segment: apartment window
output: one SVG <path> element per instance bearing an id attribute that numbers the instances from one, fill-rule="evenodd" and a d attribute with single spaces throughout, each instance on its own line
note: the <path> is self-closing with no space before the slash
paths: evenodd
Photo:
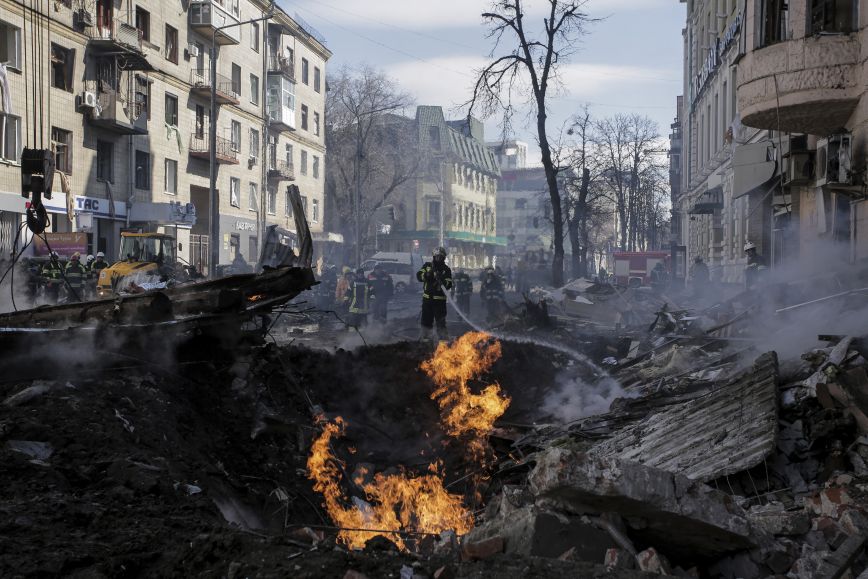
<path id="1" fill-rule="evenodd" d="M 314 134 L 318 136 L 320 135 L 320 115 L 318 112 L 314 112 L 313 116 L 314 120 Z"/>
<path id="2" fill-rule="evenodd" d="M 303 175 L 307 175 L 307 160 L 308 156 L 307 151 L 302 150 L 301 153 L 300 173 Z"/>
<path id="3" fill-rule="evenodd" d="M 254 163 L 258 159 L 259 154 L 260 142 L 259 144 L 260 134 L 257 129 L 250 128 L 250 158 L 254 160 Z"/>
<path id="4" fill-rule="evenodd" d="M 315 155 L 312 158 L 312 172 L 314 180 L 319 178 L 320 158 Z"/>
<path id="5" fill-rule="evenodd" d="M 6 22 L 0 21 L 0 63 L 6 63 L 10 68 L 21 69 L 21 29 Z"/>
<path id="6" fill-rule="evenodd" d="M 831 33 L 849 33 L 853 31 L 856 18 L 857 3 L 853 0 L 811 0 L 810 5 L 810 34 Z"/>
<path id="7" fill-rule="evenodd" d="M 314 224 L 319 222 L 319 200 L 313 198 L 312 203 L 312 209 L 311 220 Z"/>
<path id="8" fill-rule="evenodd" d="M 204 139 L 204 130 L 205 110 L 204 105 L 198 104 L 195 107 L 195 137 L 198 139 Z"/>
<path id="9" fill-rule="evenodd" d="M 150 15 L 148 11 L 137 5 L 135 16 L 135 25 L 143 41 L 150 41 Z"/>
<path id="10" fill-rule="evenodd" d="M 428 224 L 435 224 L 439 223 L 440 217 L 440 200 L 428 200 L 427 207 L 427 214 L 426 218 Z"/>
<path id="11" fill-rule="evenodd" d="M 97 179 L 102 181 L 113 182 L 113 143 L 107 141 L 97 140 L 97 157 L 96 161 L 97 169 Z"/>
<path id="12" fill-rule="evenodd" d="M 176 195 L 178 191 L 177 188 L 178 164 L 176 160 L 166 159 L 165 162 L 165 192 L 168 194 Z"/>
<path id="13" fill-rule="evenodd" d="M 178 98 L 166 92 L 165 97 L 165 123 L 176 128 L 178 125 Z"/>
<path id="14" fill-rule="evenodd" d="M 257 184 L 253 182 L 249 182 L 248 210 L 256 212 L 258 211 L 258 201 L 257 203 L 258 191 Z"/>
<path id="15" fill-rule="evenodd" d="M 760 0 L 760 47 L 770 45 L 779 42 L 788 38 L 788 0 Z"/>
<path id="16" fill-rule="evenodd" d="M 286 217 L 291 217 L 292 215 L 291 194 L 288 188 L 285 193 L 285 211 L 284 213 Z"/>
<path id="17" fill-rule="evenodd" d="M 250 93 L 251 91 L 250 99 L 251 103 L 255 105 L 259 105 L 259 79 L 255 74 L 250 74 Z"/>
<path id="18" fill-rule="evenodd" d="M 309 216 L 308 211 L 308 201 L 306 196 L 300 196 L 303 212 L 304 216 L 307 217 Z"/>
<path id="19" fill-rule="evenodd" d="M 251 25 L 251 49 L 255 51 L 255 52 L 259 52 L 259 23 L 253 22 Z"/>
<path id="20" fill-rule="evenodd" d="M 240 178 L 232 177 L 230 180 L 230 204 L 236 208 L 240 208 Z"/>
<path id="21" fill-rule="evenodd" d="M 285 144 L 285 160 L 287 165 L 292 165 L 293 159 L 293 144 Z"/>
<path id="22" fill-rule="evenodd" d="M 137 189 L 150 190 L 150 155 L 148 151 L 135 150 L 135 186 Z"/>
<path id="23" fill-rule="evenodd" d="M 71 92 L 73 91 L 73 79 L 75 50 L 65 48 L 51 42 L 51 63 L 52 71 L 51 86 Z"/>
<path id="24" fill-rule="evenodd" d="M 178 30 L 167 24 L 165 27 L 165 58 L 171 62 L 178 64 Z"/>
<path id="25" fill-rule="evenodd" d="M 308 105 L 301 105 L 301 125 L 303 130 L 308 130 Z"/>
<path id="26" fill-rule="evenodd" d="M 239 152 L 241 147 L 241 125 L 239 121 L 232 121 L 231 123 L 230 146 L 232 151 Z"/>
<path id="27" fill-rule="evenodd" d="M 51 139 L 55 154 L 55 165 L 56 169 L 68 175 L 72 175 L 72 133 L 69 131 L 52 127 L 51 132 Z"/>
<path id="28" fill-rule="evenodd" d="M 136 75 L 135 80 L 135 103 L 138 115 L 145 115 L 146 120 L 150 120 L 150 91 L 151 87 L 150 83 L 146 77 L 140 75 Z"/>
<path id="29" fill-rule="evenodd" d="M 314 89 L 317 93 L 321 93 L 321 72 L 319 67 L 314 67 Z"/>
<path id="30" fill-rule="evenodd" d="M 232 91 L 240 97 L 241 95 L 241 69 L 239 65 L 233 63 L 232 66 L 231 80 L 232 84 Z"/>
<path id="31" fill-rule="evenodd" d="M 267 204 L 267 210 L 268 214 L 276 214 L 277 196 L 277 191 L 273 188 L 268 189 Z"/>
<path id="32" fill-rule="evenodd" d="M 0 155 L 3 159 L 17 163 L 20 162 L 21 144 L 21 122 L 20 117 L 6 114 L 0 114 Z"/>
<path id="33" fill-rule="evenodd" d="M 302 72 L 302 82 L 307 85 L 309 84 L 309 64 L 308 59 L 302 58 L 301 62 Z"/>

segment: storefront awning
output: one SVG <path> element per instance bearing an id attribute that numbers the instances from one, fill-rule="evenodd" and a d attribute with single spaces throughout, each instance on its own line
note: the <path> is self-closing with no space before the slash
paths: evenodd
<path id="1" fill-rule="evenodd" d="M 189 228 L 196 224 L 196 207 L 191 203 L 183 204 L 179 202 L 160 203 L 156 202 L 136 202 L 129 208 L 130 222 L 146 222 L 158 225 L 166 225 Z"/>

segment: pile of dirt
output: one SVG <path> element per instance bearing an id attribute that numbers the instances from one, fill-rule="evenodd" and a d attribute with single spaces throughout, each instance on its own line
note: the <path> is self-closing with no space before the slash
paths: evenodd
<path id="1" fill-rule="evenodd" d="M 417 367 L 432 351 L 421 344 L 404 343 L 329 354 L 296 347 L 263 347 L 226 361 L 188 362 L 171 367 L 114 369 L 81 377 L 0 383 L 0 544 L 0 575 L 5 576 L 339 576 L 352 567 L 373 576 L 398 575 L 403 565 L 421 564 L 408 555 L 389 552 L 350 553 L 335 547 L 329 521 L 313 491 L 305 469 L 309 443 L 318 434 L 312 415 L 321 411 L 330 416 L 343 415 L 350 424 L 346 444 L 359 447 L 354 461 L 423 468 L 433 457 L 446 459 L 447 467 L 461 472 L 460 455 L 442 444 L 436 405 L 430 399 L 430 381 Z M 568 363 L 561 355 L 532 346 L 504 344 L 504 355 L 491 372 L 514 401 L 506 420 L 526 420 L 541 416 L 534 402 Z M 453 554 L 425 560 L 419 575 L 431 576 L 437 568 L 451 563 L 459 576 L 510 576 L 520 567 L 524 576 L 552 576 L 552 565 L 578 570 L 579 563 L 494 561 L 457 564 Z M 299 530 L 304 527 L 324 528 L 313 543 Z"/>

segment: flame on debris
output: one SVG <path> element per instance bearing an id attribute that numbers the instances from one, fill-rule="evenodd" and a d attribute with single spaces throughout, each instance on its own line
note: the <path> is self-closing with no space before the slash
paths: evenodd
<path id="1" fill-rule="evenodd" d="M 483 332 L 471 332 L 463 335 L 451 344 L 440 342 L 432 358 L 422 363 L 421 368 L 438 386 L 430 396 L 440 407 L 443 426 L 450 436 L 468 438 L 468 450 L 471 457 L 479 461 L 484 461 L 487 435 L 492 431 L 495 422 L 509 407 L 511 399 L 502 393 L 500 386 L 496 383 L 488 384 L 478 395 L 471 392 L 467 382 L 482 377 L 502 355 L 501 343 Z"/>
<path id="2" fill-rule="evenodd" d="M 345 529 L 338 534 L 338 539 L 350 548 L 361 549 L 369 539 L 382 535 L 392 541 L 402 550 L 407 549 L 403 536 L 389 531 L 409 531 L 438 534 L 446 530 L 453 530 L 459 535 L 466 534 L 472 527 L 472 516 L 462 504 L 462 497 L 446 492 L 437 463 L 429 465 L 429 474 L 411 477 L 404 473 L 385 475 L 377 472 L 368 484 L 363 482 L 368 472 L 358 472 L 353 482 L 364 491 L 366 502 L 358 501 L 350 506 L 341 486 L 344 464 L 331 453 L 330 441 L 344 433 L 346 423 L 339 417 L 333 422 L 320 421 L 323 428 L 322 434 L 313 443 L 307 463 L 309 478 L 315 482 L 313 490 L 323 494 L 325 507 L 334 524 Z"/>

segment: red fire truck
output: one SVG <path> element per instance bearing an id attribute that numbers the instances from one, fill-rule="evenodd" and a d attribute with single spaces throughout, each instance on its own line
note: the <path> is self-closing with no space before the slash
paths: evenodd
<path id="1" fill-rule="evenodd" d="M 613 278 L 617 285 L 637 287 L 650 284 L 652 271 L 658 262 L 663 262 L 665 268 L 669 273 L 670 269 L 671 254 L 667 251 L 648 251 L 644 252 L 616 252 L 612 254 L 614 267 Z"/>

